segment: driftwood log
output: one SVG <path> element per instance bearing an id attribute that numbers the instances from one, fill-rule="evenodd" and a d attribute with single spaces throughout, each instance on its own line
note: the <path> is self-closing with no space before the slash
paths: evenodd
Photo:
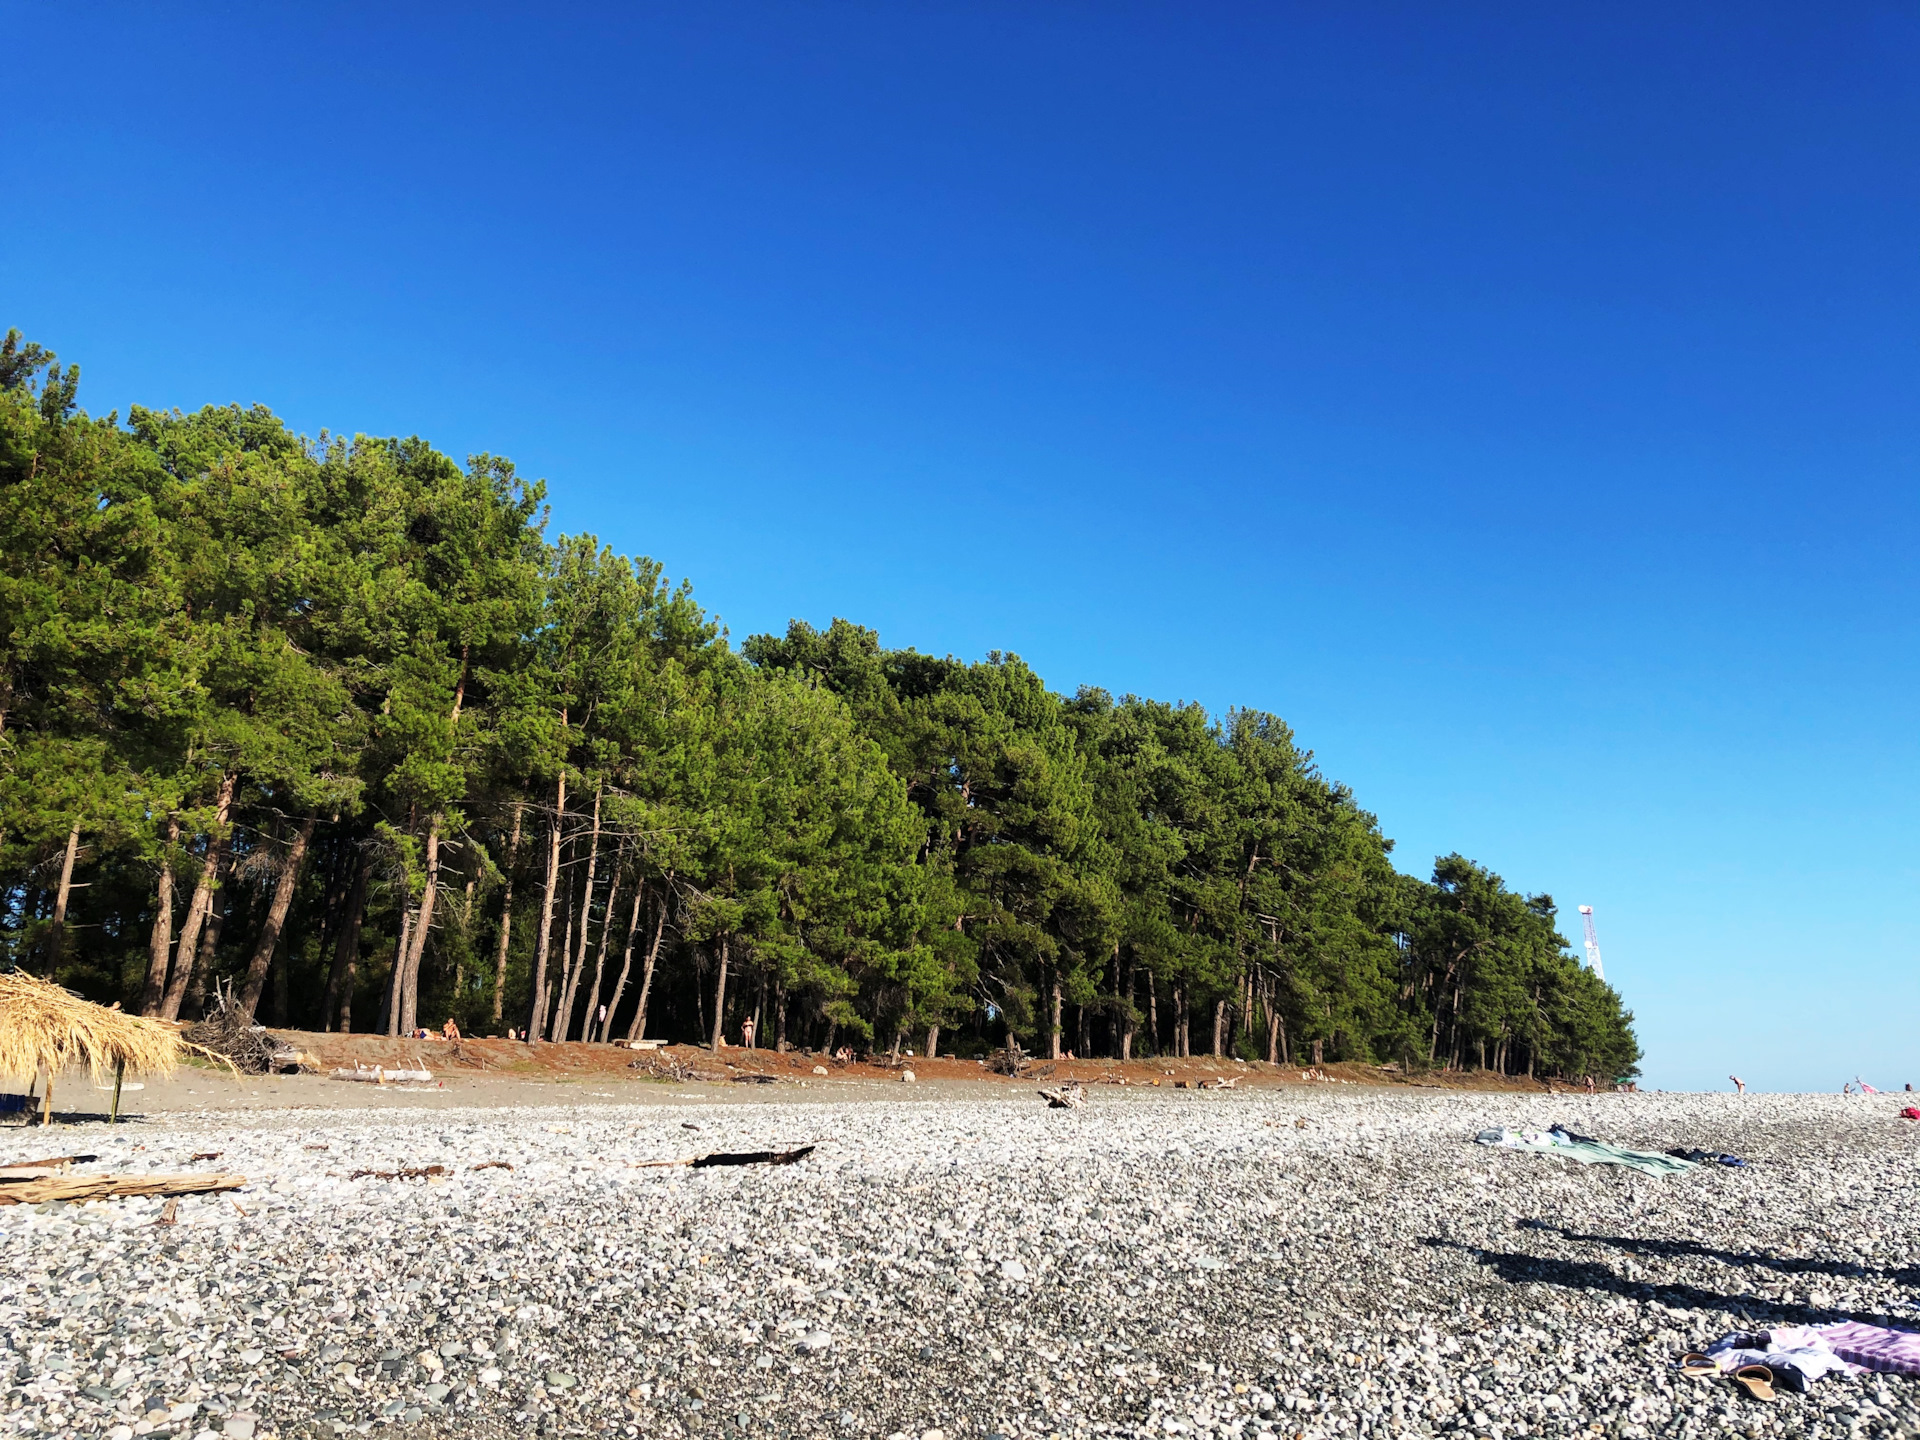
<path id="1" fill-rule="evenodd" d="M 1043 1089 L 1037 1092 L 1047 1103 L 1050 1108 L 1082 1108 L 1085 1104 L 1085 1090 L 1080 1084 L 1074 1084 L 1050 1089 Z"/>
<path id="2" fill-rule="evenodd" d="M 51 1176 L 39 1169 L 0 1170 L 0 1205 L 34 1204 L 52 1201 L 77 1201 L 100 1198 L 173 1196 L 235 1190 L 247 1184 L 245 1176 L 228 1174 L 196 1175 L 155 1175 Z"/>
<path id="3" fill-rule="evenodd" d="M 331 1073 L 332 1079 L 380 1084 L 399 1083 L 422 1083 L 431 1081 L 432 1075 L 428 1069 L 392 1069 L 376 1066 L 370 1069 L 357 1068 L 353 1069 L 336 1068 Z"/>

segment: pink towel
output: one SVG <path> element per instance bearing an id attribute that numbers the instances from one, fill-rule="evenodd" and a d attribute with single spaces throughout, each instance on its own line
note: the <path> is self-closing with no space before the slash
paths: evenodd
<path id="1" fill-rule="evenodd" d="M 1920 1374 L 1920 1333 L 1886 1329 L 1853 1322 L 1817 1327 L 1814 1331 L 1834 1353 L 1843 1359 L 1879 1373 Z"/>

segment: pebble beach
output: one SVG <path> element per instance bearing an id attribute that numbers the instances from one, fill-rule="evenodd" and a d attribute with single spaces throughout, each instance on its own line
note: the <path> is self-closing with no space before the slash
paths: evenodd
<path id="1" fill-rule="evenodd" d="M 0 1208 L 0 1435 L 258 1440 L 266 1437 L 579 1435 L 1011 1440 L 1033 1437 L 1643 1436 L 1861 1436 L 1920 1431 L 1920 1380 L 1842 1375 L 1762 1405 L 1722 1381 L 1682 1378 L 1674 1361 L 1736 1328 L 1845 1319 L 1920 1329 L 1920 1223 L 1913 1204 L 1920 1133 L 1893 1096 L 1497 1095 L 1331 1086 L 1172 1093 L 1093 1086 L 1084 1110 L 1050 1110 L 1026 1090 L 988 1097 L 923 1088 L 910 1100 L 796 1100 L 770 1086 L 750 1104 L 684 1098 L 638 1108 L 575 1096 L 563 1105 L 424 1109 L 395 1094 L 383 1108 L 204 1110 L 0 1133 L 0 1164 L 75 1151 L 99 1156 L 80 1171 L 239 1172 L 248 1185 L 224 1195 L 154 1198 Z M 1731 1150 L 1752 1163 L 1658 1178 L 1470 1143 L 1481 1128 L 1560 1124 L 1634 1148 Z M 694 1169 L 659 1161 L 816 1145 L 797 1165 Z"/>

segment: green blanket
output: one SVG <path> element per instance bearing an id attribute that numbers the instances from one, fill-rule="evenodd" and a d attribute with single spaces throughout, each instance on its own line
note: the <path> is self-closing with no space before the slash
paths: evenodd
<path id="1" fill-rule="evenodd" d="M 1649 1176 L 1662 1176 L 1681 1173 L 1697 1168 L 1697 1163 L 1654 1152 L 1642 1152 L 1594 1141 L 1556 1141 L 1510 1130 L 1482 1132 L 1477 1141 L 1496 1148 L 1521 1149 L 1554 1155 L 1586 1164 L 1619 1165 Z"/>

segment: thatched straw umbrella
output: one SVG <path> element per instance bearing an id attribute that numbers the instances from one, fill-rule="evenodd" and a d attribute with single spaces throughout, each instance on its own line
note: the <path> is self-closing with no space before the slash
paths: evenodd
<path id="1" fill-rule="evenodd" d="M 68 1064 L 86 1064 L 96 1085 L 112 1075 L 116 1088 L 116 1116 L 119 1080 L 127 1074 L 169 1076 L 190 1046 L 182 1040 L 177 1029 L 165 1022 L 134 1016 L 82 1000 L 56 984 L 16 970 L 0 974 L 0 1075 L 30 1082 L 43 1071 L 48 1082 L 42 1124 L 51 1123 L 53 1079 Z"/>

